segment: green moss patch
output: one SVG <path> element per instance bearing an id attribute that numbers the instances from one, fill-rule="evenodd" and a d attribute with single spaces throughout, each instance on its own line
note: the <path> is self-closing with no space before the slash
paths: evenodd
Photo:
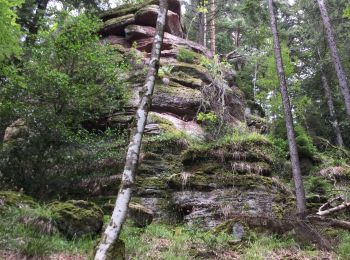
<path id="1" fill-rule="evenodd" d="M 37 205 L 37 204 L 32 197 L 31 199 L 31 197 L 18 192 L 10 191 L 0 191 L 0 210 L 4 208 L 12 207 L 23 208 L 28 208 Z"/>
<path id="2" fill-rule="evenodd" d="M 79 200 L 70 200 L 65 202 L 55 202 L 49 205 L 49 209 L 56 215 L 55 220 L 58 224 L 58 229 L 69 238 L 78 237 L 88 235 L 95 235 L 101 230 L 103 223 L 103 212 L 95 203 Z"/>

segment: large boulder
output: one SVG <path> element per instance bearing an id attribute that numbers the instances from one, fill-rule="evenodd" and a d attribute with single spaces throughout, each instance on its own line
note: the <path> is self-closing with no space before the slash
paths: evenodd
<path id="1" fill-rule="evenodd" d="M 101 19 L 104 21 L 114 18 L 123 16 L 129 14 L 133 14 L 137 12 L 139 10 L 149 5 L 157 5 L 159 4 L 159 0 L 146 0 L 139 4 L 128 4 L 122 5 L 112 9 L 105 11 L 100 14 Z M 179 0 L 169 0 L 168 3 L 169 10 L 175 13 L 180 17 L 181 17 L 181 4 Z"/>
<path id="2" fill-rule="evenodd" d="M 126 26 L 130 25 L 135 23 L 135 18 L 134 14 L 128 14 L 120 17 L 114 18 L 113 18 L 109 20 L 105 21 L 103 27 L 101 31 L 101 34 L 105 36 L 109 35 L 124 36 L 125 34 L 124 30 Z"/>
<path id="3" fill-rule="evenodd" d="M 65 202 L 55 202 L 49 205 L 49 209 L 53 212 L 57 226 L 60 232 L 61 232 L 69 238 L 73 238 L 88 235 L 96 235 L 101 229 L 103 225 L 103 211 L 94 203 L 81 200 L 70 200 Z"/>
<path id="4" fill-rule="evenodd" d="M 201 92 L 198 90 L 185 87 L 178 84 L 174 84 L 166 86 L 162 84 L 156 84 L 155 90 L 152 102 L 152 111 L 165 112 L 169 112 L 174 114 L 180 117 L 186 121 L 193 120 L 196 116 L 196 115 L 201 103 Z"/>
<path id="5" fill-rule="evenodd" d="M 177 191 L 172 193 L 173 202 L 179 209 L 183 213 L 185 222 L 189 224 L 202 223 L 203 227 L 209 229 L 215 228 L 225 220 L 237 218 L 283 219 L 293 203 L 292 194 L 287 191 L 272 179 L 266 177 L 254 175 L 243 175 L 239 176 L 227 176 L 225 182 L 216 182 L 217 176 L 212 176 L 214 177 L 211 181 L 204 176 L 202 176 L 201 182 L 193 183 L 191 179 L 185 176 L 182 177 L 182 188 Z"/>
<path id="6" fill-rule="evenodd" d="M 152 48 L 153 40 L 156 31 L 154 27 L 148 26 L 130 25 L 125 28 L 125 32 L 126 38 L 130 43 L 135 41 L 137 45 L 137 49 L 150 53 Z M 178 37 L 169 33 L 165 33 L 164 36 L 162 50 L 175 50 L 179 48 L 186 48 L 193 51 L 204 55 L 207 57 L 212 57 L 213 55 L 209 50 L 200 44 L 195 42 Z"/>
<path id="7" fill-rule="evenodd" d="M 129 208 L 128 213 L 130 217 L 133 221 L 136 226 L 139 227 L 144 227 L 148 225 L 152 222 L 154 214 L 153 211 L 140 204 L 136 203 L 129 203 Z"/>
<path id="8" fill-rule="evenodd" d="M 3 142 L 8 142 L 8 141 L 20 138 L 24 138 L 28 133 L 28 127 L 24 118 L 19 118 L 8 127 L 5 130 L 4 139 L 3 137 Z"/>
<path id="9" fill-rule="evenodd" d="M 138 11 L 135 15 L 135 23 L 138 25 L 156 27 L 158 12 L 159 14 L 159 6 L 155 5 L 151 5 L 143 8 Z M 167 19 L 165 28 L 165 32 L 166 32 L 179 37 L 183 37 L 183 33 L 180 21 L 179 15 L 174 12 L 170 10 L 169 10 L 167 14 Z"/>

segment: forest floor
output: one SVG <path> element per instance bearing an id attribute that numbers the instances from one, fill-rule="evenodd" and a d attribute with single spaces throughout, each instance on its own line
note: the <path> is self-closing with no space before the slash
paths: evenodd
<path id="1" fill-rule="evenodd" d="M 125 243 L 127 260 L 136 259 L 174 260 L 201 259 L 213 259 L 274 260 L 284 259 L 293 260 L 312 260 L 325 259 L 333 260 L 350 259 L 350 256 L 342 254 L 341 248 L 335 248 L 336 253 L 324 252 L 317 250 L 311 245 L 301 245 L 294 240 L 292 234 L 281 236 L 252 233 L 248 240 L 240 241 L 234 241 L 232 237 L 225 233 L 214 234 L 211 232 L 206 232 L 192 227 L 167 225 L 154 223 L 145 228 L 138 228 L 134 227 L 128 223 L 125 227 L 122 234 L 122 239 Z M 45 244 L 45 248 L 40 248 L 40 243 L 37 247 L 36 253 L 32 252 L 31 256 L 25 251 L 17 251 L 15 247 L 10 250 L 2 247 L 0 251 L 0 259 L 9 260 L 77 260 L 89 259 L 96 240 L 94 239 L 84 242 L 85 246 L 78 241 L 72 241 L 71 246 L 62 252 L 52 247 L 55 244 L 59 244 L 63 242 L 63 238 L 56 238 L 56 241 L 49 244 Z M 34 243 L 30 247 L 35 248 Z M 68 240 L 63 243 L 70 243 Z"/>

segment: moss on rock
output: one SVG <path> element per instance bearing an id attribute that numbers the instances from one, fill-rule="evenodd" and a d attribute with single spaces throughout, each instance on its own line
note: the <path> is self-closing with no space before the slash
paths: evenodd
<path id="1" fill-rule="evenodd" d="M 192 77 L 199 79 L 207 83 L 213 82 L 210 75 L 206 68 L 200 65 L 179 62 L 171 65 L 173 66 L 172 72 L 175 73 L 181 72 Z"/>
<path id="2" fill-rule="evenodd" d="M 154 213 L 149 209 L 140 204 L 136 203 L 129 203 L 129 211 L 128 213 L 131 218 L 136 226 L 139 227 L 144 227 L 152 223 Z"/>
<path id="3" fill-rule="evenodd" d="M 49 205 L 49 209 L 55 214 L 55 220 L 57 224 L 58 229 L 69 238 L 80 237 L 86 235 L 95 235 L 101 230 L 103 223 L 103 211 L 94 203 L 81 200 L 70 200 L 65 202 L 55 202 Z"/>
<path id="4" fill-rule="evenodd" d="M 0 191 L 0 210 L 4 208 L 12 207 L 23 208 L 28 207 L 26 208 L 32 207 L 37 205 L 37 204 L 32 197 L 23 194 L 18 192 L 10 191 Z"/>

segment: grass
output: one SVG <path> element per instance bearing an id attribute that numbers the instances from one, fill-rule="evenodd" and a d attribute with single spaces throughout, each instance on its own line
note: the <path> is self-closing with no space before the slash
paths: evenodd
<path id="1" fill-rule="evenodd" d="M 10 208 L 4 212 L 1 213 L 0 230 L 0 249 L 12 250 L 28 256 L 38 256 L 50 254 L 56 252 L 70 252 L 76 254 L 88 254 L 91 250 L 95 242 L 92 238 L 88 237 L 82 238 L 82 239 L 68 240 L 58 234 L 48 235 L 42 234 L 23 223 L 17 221 L 22 217 L 40 217 L 50 219 L 54 217 L 50 211 L 46 208 L 40 206 L 34 209 L 24 208 L 20 209 L 14 208 Z"/>
<path id="2" fill-rule="evenodd" d="M 249 260 L 270 259 L 274 255 L 282 256 L 292 254 L 297 257 L 316 257 L 320 252 L 309 248 L 302 248 L 293 240 L 292 236 L 277 236 L 262 234 L 256 234 L 248 240 L 233 244 L 234 239 L 230 234 L 224 233 L 215 233 L 201 230 L 195 227 L 167 225 L 158 223 L 153 223 L 145 228 L 137 228 L 132 226 L 128 221 L 124 226 L 121 237 L 121 239 L 125 242 L 127 259 L 168 259 L 173 260 L 190 259 L 194 259 L 199 252 L 215 252 L 219 255 L 228 252 L 234 252 L 242 257 L 240 259 Z M 21 224 L 17 221 L 20 216 L 39 216 L 52 217 L 45 207 L 40 207 L 37 209 L 11 209 L 1 214 L 0 231 L 0 249 L 12 250 L 28 256 L 42 256 L 61 252 L 90 256 L 93 248 L 96 243 L 96 238 L 87 237 L 80 239 L 68 240 L 57 234 L 49 236 L 40 234 L 26 225 Z M 340 242 L 335 250 L 341 259 L 349 259 L 350 251 L 350 234 L 346 232 L 339 233 L 339 238 Z M 109 216 L 104 219 L 107 224 Z"/>
<path id="3" fill-rule="evenodd" d="M 281 237 L 269 235 L 263 235 L 258 237 L 253 241 L 248 243 L 242 254 L 242 260 L 263 260 L 272 258 L 272 254 L 278 250 L 286 250 L 298 252 L 299 256 L 301 254 L 306 256 L 315 257 L 319 252 L 306 249 L 301 249 L 299 245 L 296 243 L 292 237 L 288 236 Z M 281 259 L 286 259 L 284 258 L 278 258 Z M 292 259 L 297 259 L 296 257 Z"/>
<path id="4" fill-rule="evenodd" d="M 341 231 L 343 232 L 339 232 L 339 237 L 340 241 L 335 251 L 341 258 L 342 259 L 350 259 L 350 233 L 345 231 Z"/>
<path id="5" fill-rule="evenodd" d="M 212 233 L 199 230 L 195 228 L 187 228 L 183 226 L 173 226 L 161 224 L 152 224 L 143 229 L 134 227 L 127 225 L 123 228 L 122 238 L 126 245 L 126 251 L 129 258 L 134 259 L 188 259 L 194 256 L 197 252 L 192 248 L 199 248 L 210 249 L 214 248 L 219 249 L 228 247 L 228 241 L 233 239 L 228 234 L 220 233 L 215 235 Z"/>
<path id="6" fill-rule="evenodd" d="M 231 134 L 227 135 L 226 135 L 221 139 L 218 142 L 222 144 L 229 144 L 233 143 L 242 145 L 249 144 L 260 144 L 258 143 L 265 144 L 271 144 L 271 142 L 267 136 L 260 134 L 256 132 L 246 132 L 242 133 L 238 131 L 236 131 Z"/>

